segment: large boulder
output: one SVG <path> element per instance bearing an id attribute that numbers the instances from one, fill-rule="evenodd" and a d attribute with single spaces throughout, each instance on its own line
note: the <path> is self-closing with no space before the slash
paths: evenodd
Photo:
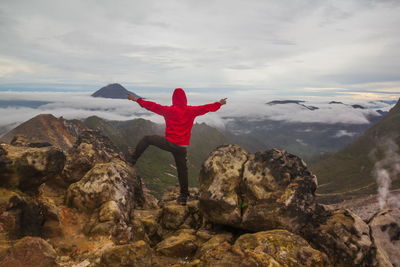
<path id="1" fill-rule="evenodd" d="M 195 230 L 191 229 L 182 229 L 166 238 L 158 244 L 155 248 L 157 252 L 162 254 L 166 256 L 175 257 L 188 257 L 193 256 L 196 251 L 198 247 L 197 238 L 195 232 Z"/>
<path id="2" fill-rule="evenodd" d="M 142 228 L 145 234 L 149 240 L 150 245 L 154 246 L 161 241 L 163 234 L 163 230 L 159 222 L 161 210 L 159 209 L 143 210 L 135 209 L 134 214 L 134 219 L 133 224 L 139 225 L 135 227 L 134 226 L 135 232 L 139 232 L 136 230 Z M 145 236 L 142 240 L 146 239 Z"/>
<path id="3" fill-rule="evenodd" d="M 42 239 L 37 237 L 24 237 L 8 248 L 0 251 L 0 266 L 5 267 L 14 267 L 18 266 L 31 267 L 50 267 L 59 266 L 56 262 L 56 252 L 52 246 L 49 243 Z"/>
<path id="4" fill-rule="evenodd" d="M 0 235 L 2 235 L 2 239 L 12 240 L 27 236 L 44 236 L 48 237 L 47 232 L 48 223 L 51 219 L 50 210 L 39 200 L 37 198 L 31 197 L 17 190 L 13 191 L 5 188 L 0 188 Z"/>
<path id="5" fill-rule="evenodd" d="M 215 223 L 243 229 L 247 231 L 257 231 L 279 229 L 284 229 L 302 236 L 327 255 L 334 264 L 350 266 L 369 263 L 372 246 L 368 225 L 357 216 L 347 210 L 334 210 L 329 207 L 317 204 L 315 197 L 315 191 L 317 187 L 317 179 L 307 168 L 306 164 L 298 157 L 284 151 L 275 149 L 249 154 L 237 145 L 223 146 L 212 152 L 203 165 L 200 176 L 200 210 L 206 219 Z"/>
<path id="6" fill-rule="evenodd" d="M 305 234 L 315 247 L 326 253 L 334 264 L 336 266 L 351 266 L 368 265 L 370 261 L 370 257 L 372 249 L 372 244 L 370 236 L 370 229 L 366 223 L 359 217 L 348 210 L 339 209 L 337 210 L 329 210 L 327 216 L 318 225 L 312 222 L 304 229 Z"/>
<path id="7" fill-rule="evenodd" d="M 180 187 L 178 186 L 170 186 L 165 189 L 165 191 L 158 202 L 158 206 L 162 207 L 165 205 L 177 203 L 177 200 L 180 195 Z M 198 188 L 194 187 L 189 187 L 188 189 L 189 193 L 189 197 L 188 199 L 189 201 L 194 200 L 198 200 L 199 198 L 199 192 Z"/>
<path id="8" fill-rule="evenodd" d="M 205 223 L 200 213 L 198 207 L 199 203 L 196 199 L 188 202 L 186 206 L 184 206 L 174 203 L 169 203 L 163 206 L 162 209 L 159 220 L 160 224 L 163 228 L 168 230 L 187 229 L 198 229 L 206 224 Z"/>
<path id="9" fill-rule="evenodd" d="M 96 234 L 107 235 L 111 234 L 120 235 L 125 235 L 124 239 L 129 239 L 129 226 L 131 219 L 131 214 L 134 208 L 136 198 L 135 193 L 136 175 L 134 170 L 125 162 L 118 159 L 114 159 L 108 163 L 101 163 L 97 164 L 78 182 L 71 184 L 68 189 L 66 198 L 67 204 L 78 209 L 78 210 L 92 215 L 92 218 L 86 227 L 86 234 Z"/>
<path id="10" fill-rule="evenodd" d="M 67 191 L 67 203 L 81 211 L 90 212 L 104 205 L 109 206 L 110 201 L 113 201 L 126 210 L 123 215 L 127 217 L 130 211 L 134 206 L 134 187 L 136 174 L 132 167 L 131 167 L 121 160 L 115 159 L 110 162 L 96 164 L 80 181 L 70 185 Z"/>
<path id="11" fill-rule="evenodd" d="M 217 235 L 205 242 L 199 249 L 196 255 L 197 259 L 192 262 L 196 266 L 241 266 L 245 267 L 258 266 L 308 266 L 312 267 L 323 266 L 331 266 L 327 256 L 319 251 L 312 248 L 306 240 L 296 235 L 285 230 L 273 230 L 259 232 L 252 234 L 245 234 L 240 236 L 232 246 L 231 242 L 231 235 Z"/>
<path id="12" fill-rule="evenodd" d="M 209 238 L 207 241 L 200 245 L 200 246 L 196 252 L 195 258 L 199 258 L 204 257 L 208 254 L 215 250 L 217 250 L 222 244 L 226 242 L 226 243 L 231 244 L 231 243 L 233 239 L 233 235 L 229 232 L 225 233 L 217 234 Z"/>
<path id="13" fill-rule="evenodd" d="M 152 261 L 153 252 L 149 245 L 142 241 L 137 241 L 137 242 L 129 244 L 117 246 L 108 249 L 102 254 L 101 259 L 100 266 L 111 267 L 149 267 L 153 266 Z"/>
<path id="14" fill-rule="evenodd" d="M 248 266 L 260 266 L 264 264 L 267 266 L 269 262 L 274 264 L 277 263 L 283 266 L 310 266 L 314 267 L 321 266 L 321 267 L 329 265 L 329 261 L 325 254 L 311 247 L 306 240 L 296 235 L 285 230 L 274 230 L 270 231 L 264 231 L 252 234 L 245 234 L 239 237 L 234 243 L 233 250 L 255 264 L 253 265 L 248 262 Z M 263 261 L 267 259 L 267 263 Z"/>
<path id="15" fill-rule="evenodd" d="M 369 224 L 371 231 L 372 238 L 376 249 L 376 260 L 379 266 L 400 266 L 400 209 L 392 209 L 390 210 L 385 210 L 381 211 L 374 216 L 371 220 Z"/>
<path id="16" fill-rule="evenodd" d="M 285 151 L 275 149 L 249 154 L 237 145 L 223 146 L 212 152 L 207 160 L 203 164 L 200 176 L 200 209 L 206 218 L 215 223 L 227 225 L 251 231 L 256 231 L 282 228 L 298 233 L 315 215 L 318 206 L 315 201 L 315 191 L 317 187 L 316 177 L 312 175 L 303 161 L 299 158 Z"/>
<path id="17" fill-rule="evenodd" d="M 42 147 L 38 148 L 32 147 L 16 146 L 4 144 L 0 144 L 0 186 L 4 187 L 17 188 L 24 190 L 36 190 L 41 184 L 50 179 L 54 179 L 59 174 L 60 174 L 64 166 L 66 158 L 62 151 L 54 147 Z"/>
<path id="18" fill-rule="evenodd" d="M 238 227 L 242 227 L 242 220 L 241 199 L 239 195 L 240 185 L 242 180 L 243 166 L 248 159 L 248 153 L 238 146 L 234 145 L 229 145 L 219 148 L 212 152 L 208 159 L 204 162 L 201 171 L 199 180 L 200 202 L 200 208 L 202 212 L 210 221 L 221 224 L 226 224 Z"/>
<path id="19" fill-rule="evenodd" d="M 67 161 L 62 174 L 63 179 L 68 183 L 78 182 L 96 163 L 104 163 L 108 162 L 113 158 L 118 156 L 118 150 L 107 137 L 103 136 L 99 132 L 91 130 L 86 130 L 81 133 L 73 147 L 67 152 Z"/>

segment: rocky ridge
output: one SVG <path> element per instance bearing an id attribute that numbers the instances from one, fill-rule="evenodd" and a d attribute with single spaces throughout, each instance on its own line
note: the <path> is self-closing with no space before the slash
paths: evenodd
<path id="1" fill-rule="evenodd" d="M 398 211 L 394 210 L 383 212 L 374 216 L 368 224 L 350 211 L 318 204 L 315 198 L 317 179 L 300 158 L 285 151 L 273 149 L 252 154 L 235 145 L 222 146 L 214 150 L 202 166 L 199 189 L 190 188 L 191 199 L 186 206 L 177 205 L 178 188 L 168 188 L 163 197 L 158 201 L 148 193 L 135 169 L 124 161 L 110 141 L 95 131 L 82 131 L 73 146 L 66 150 L 20 137 L 11 144 L 0 143 L 0 266 L 7 266 L 181 266 L 394 266 L 399 261 L 395 252 L 399 247 Z"/>

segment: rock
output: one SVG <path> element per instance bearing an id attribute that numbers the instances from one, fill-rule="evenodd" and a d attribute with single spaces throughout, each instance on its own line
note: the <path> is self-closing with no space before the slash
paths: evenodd
<path id="1" fill-rule="evenodd" d="M 9 144 L 18 135 L 26 136 L 31 144 L 36 143 L 45 143 L 47 142 L 53 145 L 54 147 L 62 149 L 64 151 L 72 147 L 75 142 L 78 133 L 87 128 L 78 120 L 66 120 L 61 117 L 57 118 L 50 114 L 41 114 L 21 124 L 4 135 L 0 139 Z"/>
<path id="2" fill-rule="evenodd" d="M 183 223 L 187 217 L 188 215 L 188 210 L 186 206 L 184 206 L 177 204 L 170 204 L 163 207 L 162 210 L 160 221 L 163 228 L 173 230 L 179 229 L 179 228 Z"/>
<path id="3" fill-rule="evenodd" d="M 234 236 L 230 233 L 225 233 L 223 234 L 218 234 L 214 236 L 211 237 L 199 247 L 196 253 L 195 258 L 200 258 L 205 256 L 210 252 L 216 249 L 222 244 L 226 242 L 230 244 Z"/>
<path id="4" fill-rule="evenodd" d="M 31 267 L 51 267 L 58 266 L 55 261 L 56 257 L 56 252 L 50 244 L 44 240 L 40 238 L 36 237 L 24 237 L 16 242 L 15 244 L 8 248 L 0 251 L 0 266 L 7 267 L 14 267 L 18 266 Z"/>
<path id="5" fill-rule="evenodd" d="M 280 228 L 288 229 L 293 232 L 299 232 L 315 215 L 318 207 L 315 201 L 316 177 L 309 172 L 305 164 L 300 158 L 289 153 L 275 149 L 249 154 L 236 145 L 223 146 L 212 152 L 203 165 L 200 176 L 200 209 L 205 218 L 215 223 L 227 225 L 251 231 L 256 231 Z"/>
<path id="6" fill-rule="evenodd" d="M 149 239 L 150 246 L 154 246 L 162 240 L 163 233 L 163 229 L 158 221 L 160 216 L 161 210 L 157 210 L 151 209 L 153 210 L 135 210 L 134 215 L 135 220 L 141 221 L 140 222 L 141 226 Z M 141 228 L 139 227 L 134 227 L 135 234 L 137 232 L 137 228 Z"/>
<path id="7" fill-rule="evenodd" d="M 22 193 L 17 193 L 16 191 L 12 191 L 4 188 L 0 188 L 0 240 L 16 239 L 20 237 L 21 233 L 20 234 L 21 228 L 21 220 L 20 211 L 10 211 L 9 208 L 11 207 L 10 202 L 10 198 L 15 198 L 22 199 Z"/>
<path id="8" fill-rule="evenodd" d="M 190 188 L 190 192 L 191 196 L 188 201 L 186 206 L 184 206 L 177 204 L 176 200 L 179 195 L 179 187 L 169 187 L 163 195 L 160 201 L 161 212 L 157 220 L 163 229 L 168 231 L 180 229 L 198 229 L 206 226 L 207 222 L 203 218 L 199 210 L 199 201 L 197 200 L 198 192 L 197 188 Z"/>
<path id="9" fill-rule="evenodd" d="M 50 142 L 31 139 L 23 135 L 17 135 L 11 140 L 10 144 L 14 146 L 31 147 L 36 147 L 36 148 L 52 146 L 52 144 L 48 143 Z"/>
<path id="10" fill-rule="evenodd" d="M 245 267 L 260 266 L 302 266 L 330 266 L 327 256 L 319 251 L 314 249 L 303 238 L 285 230 L 273 230 L 259 232 L 252 234 L 245 234 L 240 236 L 233 245 L 231 244 L 232 238 L 232 234 L 220 234 L 215 236 L 200 246 L 192 263 L 193 266 L 203 266 L 207 267 L 216 266 L 241 266 Z"/>
<path id="11" fill-rule="evenodd" d="M 318 226 L 313 226 L 311 223 L 307 231 L 308 238 L 315 246 L 317 248 L 326 253 L 335 266 L 356 266 L 364 264 L 367 264 L 369 255 L 371 252 L 372 243 L 370 237 L 368 225 L 356 215 L 347 210 L 338 209 L 340 210 L 329 211 L 332 213 Z"/>
<path id="12" fill-rule="evenodd" d="M 118 159 L 114 159 L 108 163 L 96 164 L 80 181 L 72 184 L 68 188 L 66 200 L 68 205 L 76 208 L 81 211 L 92 214 L 91 222 L 86 226 L 86 234 L 111 234 L 128 237 L 130 234 L 129 226 L 131 218 L 131 213 L 134 207 L 135 197 L 134 193 L 135 181 L 136 176 L 133 169 L 124 162 Z"/>
<path id="13" fill-rule="evenodd" d="M 68 183 L 78 182 L 96 163 L 104 163 L 108 162 L 114 157 L 118 156 L 118 151 L 108 138 L 93 130 L 86 130 L 80 134 L 74 146 L 68 151 L 66 164 L 62 174 L 63 179 Z"/>
<path id="14" fill-rule="evenodd" d="M 203 219 L 199 210 L 199 200 L 191 200 L 193 201 L 188 201 L 187 205 L 183 206 L 175 203 L 175 201 L 171 202 L 168 202 L 162 207 L 161 212 L 159 219 L 159 222 L 162 227 L 167 230 L 188 229 L 198 229 L 207 224 Z"/>
<path id="15" fill-rule="evenodd" d="M 167 188 L 166 188 L 165 192 L 162 196 L 158 204 L 161 207 L 167 204 L 174 204 L 178 203 L 176 201 L 180 194 L 180 190 L 179 186 L 171 186 Z M 189 193 L 189 201 L 192 200 L 198 200 L 199 196 L 199 192 L 198 188 L 193 187 L 189 187 L 188 189 Z"/>
<path id="16" fill-rule="evenodd" d="M 306 164 L 298 157 L 284 151 L 274 149 L 269 151 L 260 152 L 250 155 L 248 160 L 244 166 L 243 174 L 243 178 L 239 189 L 242 194 L 241 202 L 242 212 L 242 222 L 243 228 L 255 230 L 283 228 L 293 232 L 298 233 L 310 220 L 316 212 L 318 208 L 315 199 L 315 191 L 317 187 L 317 182 L 316 178 L 307 168 Z"/>
<path id="17" fill-rule="evenodd" d="M 51 147 L 36 148 L 15 146 L 4 144 L 0 144 L 0 186 L 14 188 L 18 188 L 22 190 L 36 190 L 41 184 L 50 179 L 54 179 L 57 175 L 61 173 L 65 163 L 65 156 L 63 152 L 57 148 Z"/>
<path id="18" fill-rule="evenodd" d="M 140 207 L 144 209 L 158 209 L 159 207 L 158 202 L 159 202 L 157 198 L 152 195 L 150 191 L 144 183 L 142 183 L 142 190 L 144 198 L 144 201 L 141 207 L 139 204 L 138 207 Z"/>
<path id="19" fill-rule="evenodd" d="M 24 236 L 41 236 L 43 233 L 43 226 L 45 219 L 46 209 L 42 204 L 35 199 L 25 195 L 5 189 L 0 188 L 0 232 L 3 232 L 5 238 L 12 240 L 20 238 Z"/>
<path id="20" fill-rule="evenodd" d="M 400 209 L 390 209 L 381 211 L 372 217 L 371 221 L 369 223 L 371 230 L 371 234 L 374 244 L 376 248 L 376 260 L 378 266 L 400 266 Z"/>
<path id="21" fill-rule="evenodd" d="M 201 255 L 197 259 L 193 260 L 189 266 L 199 266 L 203 267 L 226 266 L 269 266 L 273 267 L 275 265 L 244 265 L 248 263 L 238 254 L 232 250 L 232 246 L 229 242 L 225 241 L 220 243 L 205 253 Z"/>
<path id="22" fill-rule="evenodd" d="M 100 222 L 113 221 L 117 221 L 122 218 L 120 217 L 122 216 L 120 212 L 120 210 L 117 203 L 115 201 L 111 200 L 104 203 L 100 208 L 99 216 L 99 220 Z"/>
<path id="23" fill-rule="evenodd" d="M 176 231 L 177 232 L 161 241 L 156 247 L 156 251 L 166 256 L 175 257 L 188 257 L 192 256 L 195 252 L 198 246 L 197 242 L 197 238 L 195 234 L 195 230 L 189 229 L 184 229 Z"/>
<path id="24" fill-rule="evenodd" d="M 121 215 L 125 217 L 130 217 L 128 215 L 133 208 L 134 193 L 134 183 L 135 175 L 134 170 L 124 162 L 116 159 L 108 163 L 96 164 L 80 181 L 70 185 L 67 192 L 67 203 L 81 211 L 90 212 L 100 207 L 109 201 L 114 201 L 118 206 L 121 211 Z"/>
<path id="25" fill-rule="evenodd" d="M 151 248 L 143 241 L 137 241 L 137 242 L 130 244 L 118 246 L 113 247 L 104 252 L 101 257 L 101 261 L 100 266 L 111 267 L 120 267 L 124 266 L 129 267 L 152 267 L 152 259 L 153 253 Z"/>
<path id="26" fill-rule="evenodd" d="M 211 153 L 209 157 L 203 164 L 200 174 L 199 182 L 200 190 L 200 209 L 206 218 L 215 223 L 231 225 L 240 227 L 242 219 L 241 217 L 240 200 L 238 192 L 241 181 L 244 163 L 248 160 L 248 154 L 243 149 L 236 145 L 227 145 L 219 148 Z"/>
<path id="27" fill-rule="evenodd" d="M 153 241 L 148 235 L 147 230 L 145 226 L 141 220 L 135 219 L 132 222 L 132 241 L 138 241 L 142 240 L 146 242 L 148 244 L 152 246 L 156 245 L 160 240 L 159 240 L 156 242 Z"/>
<path id="28" fill-rule="evenodd" d="M 60 206 L 64 204 L 66 189 L 60 187 L 54 184 L 59 181 L 54 181 L 54 183 L 50 185 L 49 183 L 44 183 L 39 187 L 38 192 L 37 200 L 40 205 L 44 208 L 44 215 L 45 221 L 42 228 L 42 238 L 51 238 L 63 235 L 62 226 L 60 220 Z"/>
<path id="29" fill-rule="evenodd" d="M 285 230 L 273 230 L 271 231 L 265 231 L 252 234 L 244 234 L 237 239 L 232 249 L 238 254 L 244 257 L 243 262 L 247 262 L 246 266 L 306 266 L 315 267 L 320 266 L 322 267 L 330 265 L 328 259 L 324 253 L 314 249 L 303 238 Z"/>

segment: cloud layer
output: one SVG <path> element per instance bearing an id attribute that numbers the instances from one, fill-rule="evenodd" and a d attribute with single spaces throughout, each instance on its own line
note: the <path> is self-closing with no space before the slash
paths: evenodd
<path id="1" fill-rule="evenodd" d="M 23 122 L 39 114 L 52 114 L 58 117 L 62 116 L 68 119 L 82 119 L 94 115 L 111 120 L 127 120 L 137 118 L 143 118 L 151 120 L 157 123 L 163 123 L 163 118 L 142 108 L 136 103 L 126 100 L 98 98 L 91 97 L 90 93 L 74 92 L 0 92 L 0 98 L 3 102 L 3 106 L 0 111 L 0 127 L 8 126 Z M 327 104 L 328 102 L 309 101 L 304 104 L 315 106 L 320 109 L 312 111 L 300 105 L 295 104 L 273 105 L 267 105 L 270 99 L 262 100 L 244 96 L 239 93 L 229 96 L 227 105 L 223 106 L 218 112 L 209 113 L 196 119 L 199 123 L 204 122 L 212 126 L 224 128 L 225 122 L 233 118 L 245 118 L 251 120 L 272 120 L 292 122 L 315 122 L 332 124 L 336 123 L 367 124 L 369 116 L 379 116 L 375 109 L 389 110 L 393 104 L 378 101 L 374 102 L 365 101 L 359 103 L 372 108 L 362 109 L 354 109 L 348 104 Z M 200 105 L 217 101 L 221 98 L 216 94 L 204 94 L 193 92 L 187 92 L 190 105 Z M 171 93 L 147 93 L 147 98 L 163 105 L 171 105 Z M 50 102 L 36 108 L 16 106 L 4 106 L 7 101 L 35 101 Z M 340 133 L 347 136 L 351 133 Z"/>

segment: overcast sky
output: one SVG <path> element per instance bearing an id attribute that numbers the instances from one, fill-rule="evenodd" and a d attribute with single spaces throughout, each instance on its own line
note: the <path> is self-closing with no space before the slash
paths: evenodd
<path id="1" fill-rule="evenodd" d="M 302 0 L 250 1 L 224 0 L 139 1 L 127 0 L 111 1 L 89 0 L 82 1 L 26 0 L 0 0 L 0 85 L 4 87 L 18 85 L 72 85 L 75 89 L 100 86 L 117 81 L 130 89 L 141 88 L 172 88 L 179 87 L 206 90 L 227 90 L 258 94 L 354 94 L 376 94 L 385 93 L 386 98 L 397 98 L 400 91 L 400 1 L 368 0 Z"/>

